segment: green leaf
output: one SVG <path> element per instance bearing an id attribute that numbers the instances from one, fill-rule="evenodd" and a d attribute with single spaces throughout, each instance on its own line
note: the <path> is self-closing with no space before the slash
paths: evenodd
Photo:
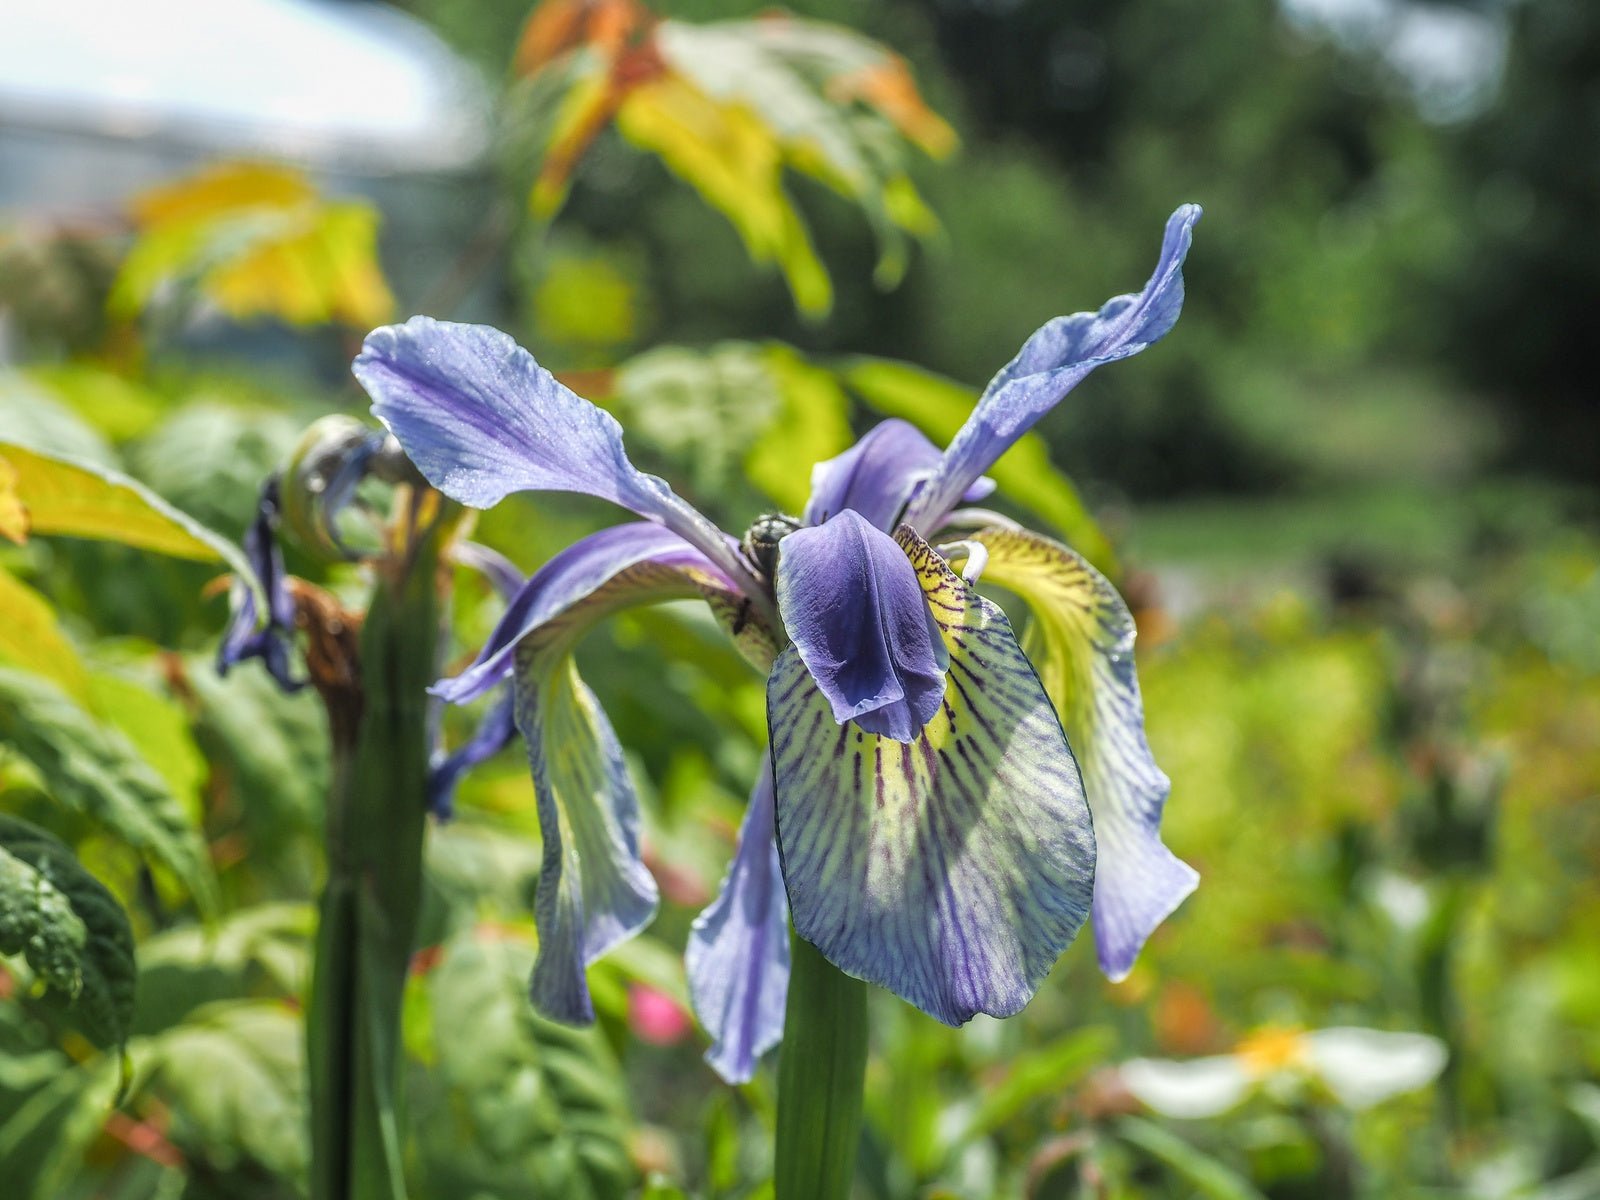
<path id="1" fill-rule="evenodd" d="M 1115 557 L 1110 545 L 1067 476 L 1050 462 L 1046 444 L 1037 435 L 1028 434 L 1015 443 L 988 472 L 1005 498 L 1036 513 L 1058 529 L 1070 545 L 1103 572 L 1115 578 Z M 903 418 L 920 427 L 937 445 L 945 446 L 975 408 L 977 392 L 941 376 L 901 362 L 857 356 L 840 364 L 840 378 L 872 408 L 884 415 Z"/>
<path id="2" fill-rule="evenodd" d="M 196 561 L 228 563 L 241 577 L 254 582 L 254 575 L 241 551 L 231 542 L 197 522 L 130 477 L 81 459 L 51 455 L 5 439 L 0 439 L 0 472 L 10 481 L 5 485 L 25 509 L 27 534 L 54 534 L 106 541 Z"/>
<path id="3" fill-rule="evenodd" d="M 0 954 L 21 954 L 47 985 L 67 1017 L 99 1046 L 119 1045 L 126 1040 L 134 1006 L 136 968 L 132 935 L 124 910 L 108 890 L 82 868 L 70 849 L 51 835 L 26 822 L 0 814 Z"/>
<path id="4" fill-rule="evenodd" d="M 1160 1126 L 1141 1118 L 1125 1117 L 1116 1123 L 1116 1131 L 1123 1140 L 1161 1163 L 1209 1200 L 1265 1200 L 1263 1194 L 1237 1172 Z"/>
<path id="5" fill-rule="evenodd" d="M 810 465 L 842 453 L 852 442 L 849 399 L 832 373 L 809 362 L 797 350 L 777 342 L 763 347 L 763 361 L 776 382 L 780 401 L 778 409 L 747 453 L 744 464 L 747 477 L 777 502 L 783 511 L 801 513 L 810 494 Z"/>
<path id="6" fill-rule="evenodd" d="M 431 1138 L 429 1194 L 509 1193 L 596 1200 L 627 1194 L 636 1179 L 626 1148 L 630 1125 L 625 1079 L 598 1031 L 567 1028 L 536 1016 L 527 1000 L 526 983 L 535 954 L 531 943 L 499 929 L 494 935 L 472 930 L 450 940 L 427 980 L 435 1022 L 436 1065 L 431 1075 L 446 1088 L 454 1127 L 440 1129 L 438 1122 L 421 1122 L 425 1142 Z"/>
<path id="7" fill-rule="evenodd" d="M 310 973 L 310 945 L 316 922 L 312 907 L 299 903 L 268 903 L 235 910 L 212 926 L 184 925 L 142 940 L 139 952 L 140 971 L 139 1000 L 135 1032 L 154 1032 L 177 1025 L 185 1015 L 207 1004 L 259 993 L 264 979 L 276 993 L 285 997 L 304 995 Z"/>
<path id="8" fill-rule="evenodd" d="M 1039 1050 L 1031 1050 L 1018 1058 L 1002 1078 L 983 1092 L 976 1110 L 962 1128 L 950 1141 L 953 1148 L 1008 1125 L 1030 1105 L 1044 1098 L 1057 1097 L 1098 1065 L 1106 1061 L 1115 1044 L 1115 1038 L 1111 1030 L 1102 1026 L 1093 1026 L 1071 1032 Z"/>
<path id="9" fill-rule="evenodd" d="M 160 775 L 174 798 L 181 804 L 190 821 L 198 825 L 202 816 L 202 792 L 208 769 L 191 734 L 187 715 L 178 703 L 123 675 L 96 673 L 90 677 L 90 690 L 93 700 L 92 711 L 107 724 L 118 730 Z"/>
<path id="10" fill-rule="evenodd" d="M 83 707 L 91 705 L 89 678 L 75 648 L 58 625 L 55 610 L 46 598 L 0 567 L 0 665 L 13 666 L 51 680 Z"/>
<path id="11" fill-rule="evenodd" d="M 121 1063 L 108 1054 L 83 1065 L 64 1064 L 52 1080 L 36 1091 L 0 1125 L 0 1163 L 4 1163 L 9 1195 L 19 1200 L 59 1200 L 70 1183 L 82 1172 L 86 1153 L 103 1128 L 119 1087 Z"/>
<path id="12" fill-rule="evenodd" d="M 216 884 L 203 839 L 164 778 L 140 756 L 124 734 L 89 715 L 51 682 L 15 670 L 0 668 L 0 743 L 8 743 L 38 771 L 52 797 L 69 808 L 81 812 L 132 847 L 168 868 L 182 883 L 206 915 L 214 914 L 218 906 Z"/>
<path id="13" fill-rule="evenodd" d="M 302 1075 L 304 1057 L 301 1018 L 290 1006 L 279 1002 L 241 1001 L 210 1005 L 191 1015 L 182 1025 L 143 1042 L 151 1088 L 172 1107 L 178 1120 L 171 1136 L 181 1144 L 190 1140 L 204 1149 L 206 1160 L 227 1168 L 247 1158 L 299 1187 L 307 1167 L 306 1109 Z"/>

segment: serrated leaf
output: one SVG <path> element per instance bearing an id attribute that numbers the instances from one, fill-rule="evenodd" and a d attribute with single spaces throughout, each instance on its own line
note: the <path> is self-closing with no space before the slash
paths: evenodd
<path id="1" fill-rule="evenodd" d="M 176 702 L 127 677 L 104 673 L 93 673 L 89 681 L 93 714 L 123 734 L 145 762 L 156 769 L 192 824 L 198 825 L 201 819 L 201 792 L 208 769 L 190 732 L 188 716 Z"/>
<path id="2" fill-rule="evenodd" d="M 625 1146 L 630 1123 L 624 1078 L 598 1031 L 568 1028 L 536 1017 L 526 997 L 526 982 L 535 956 L 530 942 L 504 933 L 486 936 L 474 931 L 452 938 L 426 982 L 435 1019 L 436 1077 L 447 1087 L 459 1124 L 450 1132 L 435 1170 L 446 1172 L 457 1186 L 432 1188 L 435 1194 L 471 1194 L 476 1189 L 598 1200 L 627 1193 L 635 1177 Z"/>
<path id="3" fill-rule="evenodd" d="M 89 715 L 50 681 L 8 668 L 0 668 L 0 742 L 9 744 L 38 771 L 52 797 L 69 808 L 83 813 L 134 849 L 171 870 L 206 915 L 217 909 L 216 883 L 201 833 L 191 822 L 165 780 L 140 755 L 121 732 Z"/>
<path id="4" fill-rule="evenodd" d="M 1116 564 L 1113 550 L 1068 477 L 1050 462 L 1047 446 L 1035 433 L 1020 438 L 986 473 L 995 480 L 1005 499 L 1027 508 L 1054 526 L 1069 544 L 1105 574 L 1114 576 Z M 841 363 L 840 378 L 870 407 L 885 416 L 900 417 L 920 427 L 937 445 L 945 446 L 973 411 L 978 393 L 960 384 L 907 363 L 857 356 Z"/>
<path id="5" fill-rule="evenodd" d="M 82 1167 L 85 1154 L 102 1129 L 119 1087 L 121 1064 L 114 1055 L 102 1055 L 83 1065 L 63 1064 L 51 1081 L 37 1090 L 0 1125 L 0 1163 L 4 1163 L 8 1187 L 15 1187 L 16 1200 L 57 1200 Z"/>
<path id="6" fill-rule="evenodd" d="M 264 670 L 233 670 L 222 679 L 208 658 L 184 658 L 184 685 L 196 696 L 195 731 L 206 758 L 257 835 L 252 839 L 261 850 L 270 850 L 270 837 L 284 838 L 314 828 L 328 792 L 328 720 L 316 697 L 304 691 L 287 697 Z"/>
<path id="7" fill-rule="evenodd" d="M 660 160 L 733 223 L 753 260 L 778 264 L 802 313 L 819 317 L 831 307 L 831 283 L 812 247 L 809 234 L 782 182 L 786 168 L 809 175 L 858 205 L 872 225 L 881 249 L 876 278 L 883 287 L 897 283 L 907 263 L 907 233 L 921 236 L 937 229 L 905 171 L 906 143 L 939 157 L 954 148 L 955 134 L 922 102 L 905 61 L 868 39 L 839 26 L 781 16 L 700 24 L 656 17 L 635 0 L 585 4 L 555 0 L 538 8 L 528 22 L 516 57 L 522 129 L 532 131 L 540 167 L 529 200 L 535 215 L 551 216 L 563 202 L 573 170 L 607 124 Z"/>
<path id="8" fill-rule="evenodd" d="M 300 1016 L 283 1002 L 239 1001 L 210 1005 L 190 1015 L 181 1025 L 145 1041 L 144 1067 L 149 1073 L 151 1089 L 173 1110 L 178 1122 L 171 1135 L 180 1142 L 190 1138 L 205 1148 L 207 1159 L 228 1168 L 244 1158 L 263 1166 L 299 1188 L 307 1167 L 306 1111 L 303 1078 L 303 1034 Z"/>
<path id="9" fill-rule="evenodd" d="M 107 889 L 82 868 L 70 849 L 45 831 L 15 818 L 0 814 L 0 953 L 21 954 L 47 985 L 66 1017 L 99 1046 L 119 1045 L 126 1040 L 134 1006 L 136 968 L 132 935 L 124 910 Z"/>
<path id="10" fill-rule="evenodd" d="M 51 680 L 83 707 L 91 705 L 88 674 L 75 648 L 59 627 L 54 610 L 47 599 L 4 570 L 0 568 L 0 665 L 13 666 Z"/>

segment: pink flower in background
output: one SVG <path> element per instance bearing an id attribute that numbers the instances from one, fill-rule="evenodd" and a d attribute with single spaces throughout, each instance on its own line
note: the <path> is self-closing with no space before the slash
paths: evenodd
<path id="1" fill-rule="evenodd" d="M 628 1022 L 633 1034 L 646 1043 L 659 1046 L 671 1046 L 679 1043 L 689 1036 L 692 1026 L 690 1016 L 684 1007 L 666 993 L 644 984 L 630 984 Z"/>

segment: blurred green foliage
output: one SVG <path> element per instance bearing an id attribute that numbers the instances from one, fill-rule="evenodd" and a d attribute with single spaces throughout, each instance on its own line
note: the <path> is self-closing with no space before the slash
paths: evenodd
<path id="1" fill-rule="evenodd" d="M 590 146 L 555 225 L 488 221 L 487 288 L 502 324 L 625 422 L 634 454 L 735 532 L 760 510 L 802 506 L 810 467 L 880 415 L 908 416 L 943 440 L 982 381 L 1041 320 L 1139 286 L 1173 203 L 1205 203 L 1184 319 L 1159 352 L 1099 375 L 994 470 L 1003 496 L 1106 565 L 1116 544 L 1137 618 L 1151 742 L 1174 787 L 1166 838 L 1204 880 L 1122 985 L 1105 984 L 1085 946 L 1073 948 L 1023 1015 L 951 1030 L 875 993 L 861 1197 L 1384 1198 L 1577 1200 L 1600 1193 L 1600 818 L 1600 551 L 1591 478 L 1595 421 L 1582 336 L 1600 269 L 1593 261 L 1593 108 L 1571 100 L 1592 77 L 1600 22 L 1581 0 L 1539 0 L 1512 8 L 1505 90 L 1482 113 L 1431 125 L 1389 72 L 1257 0 L 1195 8 L 1170 0 L 909 4 L 802 0 L 799 14 L 846 23 L 902 52 L 965 146 L 957 165 L 907 164 L 944 231 L 913 252 L 899 288 L 879 291 L 874 225 L 815 182 L 783 177 L 833 285 L 829 320 L 802 320 L 780 275 L 755 271 L 730 223 L 612 132 Z M 279 694 L 260 671 L 214 675 L 222 567 L 43 532 L 0 553 L 0 807 L 72 848 L 74 867 L 42 879 L 40 850 L 0 846 L 0 1173 L 22 1198 L 291 1197 L 305 1194 L 302 1024 L 329 757 L 317 699 Z M 455 823 L 431 829 L 422 942 L 406 997 L 408 1173 L 418 1196 L 760 1197 L 770 1168 L 773 1079 L 724 1088 L 700 1061 L 699 1034 L 661 1046 L 636 1035 L 629 1015 L 638 988 L 684 1002 L 681 944 L 723 872 L 764 734 L 763 688 L 695 607 L 668 606 L 615 620 L 578 652 L 640 780 L 648 855 L 667 902 L 653 930 L 594 967 L 597 1028 L 581 1033 L 540 1021 L 524 1003 L 540 846 L 524 765 L 509 753 L 468 778 Z M 255 344 L 228 358 L 181 321 L 148 322 L 134 345 L 105 304 L 125 248 L 111 236 L 48 239 L 0 234 L 0 293 L 30 361 L 0 378 L 0 436 L 127 475 L 214 530 L 242 532 L 261 482 L 314 416 L 360 409 L 337 333 L 297 333 L 290 362 Z M 1262 1094 L 1226 1117 L 1189 1123 L 1138 1111 L 1113 1069 L 1133 1056 L 1224 1053 L 1259 1026 L 1338 1024 L 1427 1031 L 1452 1054 L 1439 1084 L 1362 1113 Z M 519 496 L 480 520 L 475 534 L 528 569 L 614 514 L 583 498 Z M 504 79 L 527 9 L 520 0 L 411 0 L 455 44 Z M 486 588 L 459 572 L 450 665 L 472 653 L 499 613 Z M 123 962 L 88 917 L 104 891 L 125 911 L 137 944 L 138 993 L 126 1007 Z M 296 559 L 289 569 L 346 598 L 362 594 L 359 573 Z M 669 6 L 681 21 L 752 17 L 750 4 L 699 0 Z M 524 191 L 484 179 L 485 207 L 521 212 Z M 157 520 L 145 533 L 167 550 L 183 538 Z M 0 472 L 0 529 L 16 517 Z"/>

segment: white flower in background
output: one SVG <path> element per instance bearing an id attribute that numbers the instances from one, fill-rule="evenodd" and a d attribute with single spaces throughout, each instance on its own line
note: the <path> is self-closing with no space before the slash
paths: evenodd
<path id="1" fill-rule="evenodd" d="M 1120 1077 L 1131 1094 L 1149 1108 L 1171 1117 L 1190 1119 L 1217 1116 L 1235 1107 L 1260 1088 L 1282 1098 L 1307 1083 L 1320 1084 L 1339 1104 L 1358 1110 L 1431 1083 L 1441 1072 L 1448 1056 L 1442 1041 L 1423 1034 L 1343 1027 L 1311 1031 L 1271 1026 L 1251 1033 L 1229 1054 L 1186 1060 L 1134 1059 L 1119 1067 Z"/>

